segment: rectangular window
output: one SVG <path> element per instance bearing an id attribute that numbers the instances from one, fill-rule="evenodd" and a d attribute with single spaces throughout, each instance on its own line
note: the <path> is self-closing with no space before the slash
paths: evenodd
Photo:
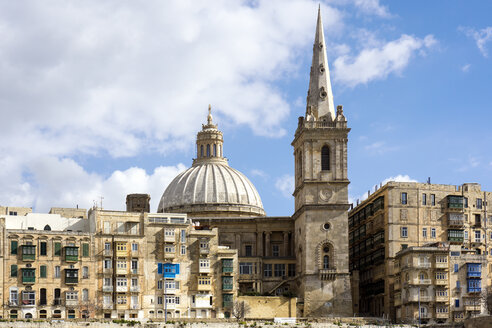
<path id="1" fill-rule="evenodd" d="M 476 208 L 478 209 L 482 209 L 482 200 L 481 198 L 477 198 L 476 201 Z"/>
<path id="2" fill-rule="evenodd" d="M 42 256 L 46 256 L 47 254 L 47 243 L 45 242 L 40 242 L 40 255 Z"/>
<path id="3" fill-rule="evenodd" d="M 132 252 L 137 252 L 138 250 L 138 244 L 136 243 L 132 243 L 132 247 L 131 245 L 132 249 Z"/>
<path id="4" fill-rule="evenodd" d="M 465 197 L 464 200 L 464 207 L 467 208 L 468 208 L 468 198 Z"/>
<path id="5" fill-rule="evenodd" d="M 475 242 L 480 242 L 481 240 L 481 232 L 480 230 L 476 230 L 475 233 Z"/>
<path id="6" fill-rule="evenodd" d="M 11 241 L 11 253 L 12 255 L 16 255 L 17 254 L 18 246 L 18 241 L 13 241 L 15 240 Z"/>
<path id="7" fill-rule="evenodd" d="M 131 286 L 134 287 L 138 287 L 138 278 L 132 278 L 131 281 Z"/>
<path id="8" fill-rule="evenodd" d="M 274 264 L 274 276 L 277 277 L 281 277 L 285 276 L 285 264 Z"/>
<path id="9" fill-rule="evenodd" d="M 430 198 L 431 196 L 431 205 L 434 206 L 435 206 L 435 194 L 431 194 Z"/>
<path id="10" fill-rule="evenodd" d="M 468 240 L 468 232 L 466 229 L 464 232 L 464 239 L 465 241 Z"/>
<path id="11" fill-rule="evenodd" d="M 15 265 L 11 265 L 10 273 L 10 277 L 17 277 L 18 268 L 17 265 L 13 264 Z"/>
<path id="12" fill-rule="evenodd" d="M 61 256 L 61 243 L 59 242 L 55 242 L 54 245 L 54 255 L 57 256 Z"/>
<path id="13" fill-rule="evenodd" d="M 456 282 L 456 288 L 459 289 L 460 287 L 460 282 L 458 279 Z"/>
<path id="14" fill-rule="evenodd" d="M 294 263 L 290 263 L 292 264 L 288 264 L 288 276 L 290 277 L 294 277 L 296 272 L 295 273 L 296 264 Z"/>
<path id="15" fill-rule="evenodd" d="M 272 264 L 264 264 L 264 277 L 272 277 Z"/>
<path id="16" fill-rule="evenodd" d="M 436 229 L 435 228 L 431 228 L 431 238 L 436 238 Z"/>
<path id="17" fill-rule="evenodd" d="M 82 255 L 83 257 L 87 257 L 90 256 L 89 253 L 89 244 L 87 243 L 83 243 L 82 246 Z"/>
<path id="18" fill-rule="evenodd" d="M 47 276 L 47 266 L 45 265 L 41 265 L 40 268 L 40 278 L 46 278 Z"/>
<path id="19" fill-rule="evenodd" d="M 422 194 L 422 205 L 427 205 L 427 194 Z"/>
<path id="20" fill-rule="evenodd" d="M 455 308 L 459 308 L 460 306 L 460 300 L 459 299 L 455 299 Z"/>
<path id="21" fill-rule="evenodd" d="M 201 259 L 200 258 L 199 263 L 200 268 L 210 268 L 210 263 L 209 259 Z"/>
<path id="22" fill-rule="evenodd" d="M 249 262 L 242 262 L 239 264 L 240 274 L 253 274 L 253 263 Z"/>
<path id="23" fill-rule="evenodd" d="M 181 245 L 181 255 L 186 255 L 186 245 Z"/>
<path id="24" fill-rule="evenodd" d="M 111 278 L 104 278 L 103 282 L 103 286 L 112 286 L 112 282 Z"/>
<path id="25" fill-rule="evenodd" d="M 245 256 L 248 257 L 252 256 L 252 245 L 245 245 Z"/>
<path id="26" fill-rule="evenodd" d="M 422 228 L 422 236 L 423 238 L 427 238 L 427 228 Z"/>
<path id="27" fill-rule="evenodd" d="M 120 287 L 127 287 L 127 279 L 125 278 L 117 278 L 116 281 L 116 285 Z"/>
<path id="28" fill-rule="evenodd" d="M 459 270 L 459 264 L 454 264 L 454 272 L 458 272 Z"/>
<path id="29" fill-rule="evenodd" d="M 277 257 L 279 257 L 280 253 L 279 249 L 280 251 L 280 249 L 279 245 L 272 245 L 272 256 Z"/>
<path id="30" fill-rule="evenodd" d="M 136 259 L 132 259 L 131 264 L 131 269 L 133 274 L 136 274 L 138 271 L 138 260 Z"/>
<path id="31" fill-rule="evenodd" d="M 60 274 L 61 270 L 60 271 L 60 266 L 55 266 L 54 269 L 54 277 L 56 278 L 60 278 Z"/>
<path id="32" fill-rule="evenodd" d="M 401 204 L 406 205 L 408 201 L 407 197 L 407 193 L 406 192 L 402 192 L 401 195 Z"/>
<path id="33" fill-rule="evenodd" d="M 88 279 L 89 277 L 89 270 L 87 266 L 83 266 L 82 269 L 82 278 L 84 279 Z"/>
<path id="34" fill-rule="evenodd" d="M 407 227 L 401 227 L 401 237 L 403 238 L 407 238 L 408 236 L 408 231 Z"/>
<path id="35" fill-rule="evenodd" d="M 163 282 L 162 280 L 158 280 L 157 283 L 157 288 L 158 290 L 162 290 L 163 286 Z"/>
<path id="36" fill-rule="evenodd" d="M 180 239 L 181 243 L 185 243 L 186 241 L 186 230 L 182 229 L 184 230 L 181 230 L 181 232 Z"/>
<path id="37" fill-rule="evenodd" d="M 162 296 L 158 296 L 157 299 L 157 303 L 158 305 L 162 305 L 163 303 L 163 297 Z"/>

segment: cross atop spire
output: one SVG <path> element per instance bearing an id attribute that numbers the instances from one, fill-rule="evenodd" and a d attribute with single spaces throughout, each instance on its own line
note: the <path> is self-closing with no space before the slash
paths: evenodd
<path id="1" fill-rule="evenodd" d="M 335 111 L 328 64 L 322 21 L 321 16 L 321 11 L 319 6 L 315 38 L 313 48 L 313 53 L 308 94 L 307 98 L 306 117 L 307 120 L 321 120 L 334 121 L 335 117 Z"/>

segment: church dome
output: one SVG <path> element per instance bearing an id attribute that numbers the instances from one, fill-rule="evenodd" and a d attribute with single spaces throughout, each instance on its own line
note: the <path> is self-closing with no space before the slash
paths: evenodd
<path id="1" fill-rule="evenodd" d="M 204 125 L 197 136 L 197 157 L 193 162 L 193 166 L 181 173 L 171 182 L 164 192 L 159 203 L 158 212 L 177 212 L 186 213 L 192 216 L 265 216 L 265 212 L 259 195 L 255 187 L 245 175 L 229 166 L 227 160 L 223 156 L 223 141 L 222 134 L 213 123 L 209 106 L 208 124 Z"/>

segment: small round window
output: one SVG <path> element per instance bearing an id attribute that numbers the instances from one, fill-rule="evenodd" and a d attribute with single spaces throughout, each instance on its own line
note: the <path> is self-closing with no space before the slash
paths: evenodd
<path id="1" fill-rule="evenodd" d="M 323 229 L 325 230 L 329 230 L 331 226 L 330 227 L 330 223 L 326 223 L 323 225 Z"/>
<path id="2" fill-rule="evenodd" d="M 324 246 L 323 250 L 325 252 L 323 253 L 328 253 L 330 249 L 329 250 L 329 246 Z"/>

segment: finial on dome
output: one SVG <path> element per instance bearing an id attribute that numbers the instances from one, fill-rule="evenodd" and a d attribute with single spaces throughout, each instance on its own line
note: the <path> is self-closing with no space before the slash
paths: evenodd
<path id="1" fill-rule="evenodd" d="M 213 123 L 213 118 L 211 112 L 211 105 L 209 104 L 208 110 L 207 123 L 208 125 L 212 125 Z"/>

